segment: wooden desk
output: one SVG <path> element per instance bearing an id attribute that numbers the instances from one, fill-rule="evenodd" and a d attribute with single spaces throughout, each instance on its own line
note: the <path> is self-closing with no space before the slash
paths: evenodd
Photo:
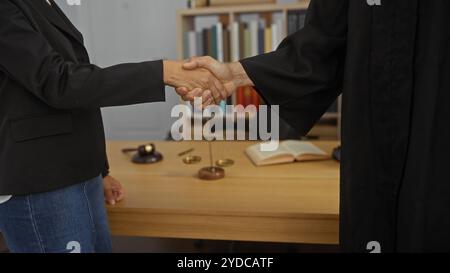
<path id="1" fill-rule="evenodd" d="M 339 164 L 331 160 L 319 162 L 301 163 L 263 167 L 255 167 L 244 154 L 244 149 L 254 143 L 246 142 L 215 142 L 213 148 L 216 156 L 235 159 L 236 165 L 226 169 L 227 178 L 213 182 L 201 181 L 195 176 L 200 168 L 208 165 L 208 144 L 200 142 L 155 142 L 157 148 L 166 157 L 162 163 L 144 166 L 131 164 L 128 157 L 120 152 L 122 148 L 139 146 L 139 142 L 109 142 L 108 151 L 112 175 L 121 181 L 126 188 L 127 199 L 116 206 L 108 208 L 111 230 L 114 235 L 177 238 L 275 242 L 326 244 L 338 244 L 339 182 Z M 177 154 L 190 148 L 195 148 L 194 154 L 203 156 L 203 162 L 197 165 L 184 165 Z M 315 142 L 318 146 L 331 153 L 337 142 Z"/>

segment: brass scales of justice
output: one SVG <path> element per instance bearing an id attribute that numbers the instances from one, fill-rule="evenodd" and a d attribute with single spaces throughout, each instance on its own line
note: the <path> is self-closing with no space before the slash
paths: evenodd
<path id="1" fill-rule="evenodd" d="M 225 172 L 224 168 L 234 165 L 234 161 L 230 159 L 221 159 L 217 160 L 214 165 L 212 148 L 212 144 L 210 140 L 208 143 L 208 147 L 210 166 L 199 169 L 198 175 L 199 179 L 208 181 L 217 180 L 221 179 L 225 177 Z M 179 154 L 181 156 L 188 155 L 183 158 L 183 163 L 190 165 L 192 164 L 196 164 L 201 162 L 201 156 L 191 155 L 190 154 L 195 149 L 191 149 Z"/>

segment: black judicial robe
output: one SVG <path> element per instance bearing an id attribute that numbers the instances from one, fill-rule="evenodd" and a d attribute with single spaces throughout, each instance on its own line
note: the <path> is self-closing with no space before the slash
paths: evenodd
<path id="1" fill-rule="evenodd" d="M 355 0 L 312 0 L 308 12 L 306 26 L 300 31 L 288 37 L 276 52 L 244 60 L 242 64 L 264 98 L 271 104 L 280 105 L 281 116 L 302 133 L 306 133 L 326 110 L 339 94 L 343 95 L 342 153 L 340 215 L 340 241 L 343 251 L 354 252 L 367 252 L 367 244 L 372 241 L 379 241 L 382 252 L 450 251 L 450 15 L 450 0 L 382 0 L 378 6 L 377 1 Z"/>

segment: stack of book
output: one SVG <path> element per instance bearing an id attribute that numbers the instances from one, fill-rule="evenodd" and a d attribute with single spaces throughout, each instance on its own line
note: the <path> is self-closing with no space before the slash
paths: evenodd
<path id="1" fill-rule="evenodd" d="M 204 29 L 200 31 L 189 31 L 184 34 L 184 58 L 188 59 L 193 56 L 202 56 L 207 55 L 224 62 L 237 61 L 241 59 L 250 57 L 270 52 L 276 49 L 286 35 L 283 21 L 281 20 L 267 26 L 265 20 L 261 19 L 246 23 L 238 22 L 234 22 L 230 25 L 226 27 L 222 23 L 218 23 L 209 28 Z M 238 89 L 236 93 L 227 103 L 237 105 L 241 105 L 245 106 L 252 105 L 258 106 L 262 103 L 261 99 L 257 93 L 253 88 L 243 87 Z"/>

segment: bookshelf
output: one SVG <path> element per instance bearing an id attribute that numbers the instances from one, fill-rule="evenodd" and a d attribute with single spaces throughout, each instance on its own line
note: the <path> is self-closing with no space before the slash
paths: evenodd
<path id="1" fill-rule="evenodd" d="M 178 10 L 177 12 L 178 50 L 178 56 L 183 57 L 184 48 L 183 47 L 183 36 L 186 31 L 190 31 L 195 29 L 195 18 L 199 16 L 218 16 L 221 23 L 226 26 L 230 24 L 230 22 L 235 22 L 241 15 L 248 14 L 259 14 L 265 17 L 270 23 L 273 13 L 281 13 L 284 18 L 286 18 L 289 11 L 307 10 L 309 4 L 309 0 L 305 0 L 292 4 L 274 4 L 252 5 L 232 6 L 214 7 L 210 7 Z"/>
<path id="2" fill-rule="evenodd" d="M 267 25 L 275 24 L 275 20 L 283 22 L 280 25 L 280 31 L 286 36 L 288 32 L 288 20 L 290 12 L 306 11 L 309 5 L 310 0 L 300 0 L 296 3 L 288 4 L 266 4 L 244 5 L 216 7 L 208 7 L 177 10 L 177 49 L 178 57 L 183 60 L 186 56 L 186 33 L 196 31 L 196 22 L 199 17 L 216 17 L 218 22 L 226 29 L 230 29 L 234 22 L 242 22 L 244 17 L 250 15 L 256 15 L 263 20 Z M 339 99 L 337 105 L 337 111 L 333 113 L 326 113 L 319 123 L 314 127 L 309 136 L 314 138 L 334 140 L 340 138 L 340 111 L 341 105 Z M 230 47 L 235 43 L 234 39 L 236 39 L 234 35 L 230 35 L 229 39 Z M 224 61 L 236 61 L 231 53 L 229 59 Z M 236 100 L 234 99 L 231 103 L 236 104 Z"/>

